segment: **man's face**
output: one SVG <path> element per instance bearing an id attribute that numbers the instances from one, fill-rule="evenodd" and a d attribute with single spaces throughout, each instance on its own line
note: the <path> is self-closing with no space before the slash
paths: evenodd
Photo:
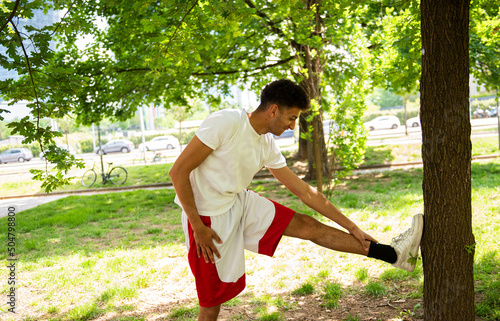
<path id="1" fill-rule="evenodd" d="M 270 132 L 275 135 L 280 136 L 285 130 L 290 129 L 294 129 L 297 120 L 299 116 L 301 111 L 298 107 L 287 108 L 287 109 L 283 108 L 282 110 L 278 109 L 277 110 L 274 118 L 270 121 L 269 126 Z"/>

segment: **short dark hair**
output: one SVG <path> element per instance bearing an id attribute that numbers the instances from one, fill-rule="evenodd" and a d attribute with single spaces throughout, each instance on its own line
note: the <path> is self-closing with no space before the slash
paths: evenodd
<path id="1" fill-rule="evenodd" d="M 310 105 L 310 101 L 308 96 L 304 89 L 294 82 L 287 79 L 281 79 L 272 82 L 265 86 L 260 95 L 260 104 L 257 109 L 263 111 L 273 104 L 277 104 L 279 108 L 284 108 L 286 109 L 296 107 L 303 111 L 309 109 Z"/>

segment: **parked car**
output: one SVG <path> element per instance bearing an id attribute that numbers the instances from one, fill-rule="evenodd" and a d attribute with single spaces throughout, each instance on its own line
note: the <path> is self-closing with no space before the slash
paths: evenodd
<path id="1" fill-rule="evenodd" d="M 0 154 L 0 164 L 3 163 L 12 162 L 16 161 L 19 162 L 30 161 L 33 157 L 32 152 L 27 148 L 13 148 L 6 150 Z"/>
<path id="2" fill-rule="evenodd" d="M 420 118 L 421 117 L 418 116 L 408 119 L 406 123 L 408 127 L 420 127 L 421 125 Z"/>
<path id="3" fill-rule="evenodd" d="M 273 134 L 273 137 L 276 139 L 293 138 L 294 142 L 296 142 L 295 133 L 294 135 L 294 130 L 290 129 L 287 129 L 279 136 Z"/>
<path id="4" fill-rule="evenodd" d="M 112 140 L 101 146 L 102 150 L 99 149 L 99 146 L 96 146 L 95 150 L 94 150 L 96 154 L 105 154 L 114 152 L 118 152 L 127 153 L 131 151 L 134 147 L 134 146 L 133 142 L 127 139 L 115 139 L 117 140 Z"/>
<path id="5" fill-rule="evenodd" d="M 491 107 L 490 110 L 490 117 L 498 117 L 498 111 L 497 107 Z"/>
<path id="6" fill-rule="evenodd" d="M 396 129 L 400 126 L 400 122 L 398 118 L 395 116 L 380 116 L 370 121 L 365 123 L 365 127 L 371 131 L 378 129 Z"/>
<path id="7" fill-rule="evenodd" d="M 161 136 L 153 138 L 151 141 L 145 143 L 145 147 L 146 151 L 152 150 L 169 149 L 175 149 L 180 148 L 180 144 L 178 140 L 178 139 L 173 136 L 167 135 L 169 136 Z M 144 150 L 144 145 L 142 142 L 139 146 L 139 150 L 142 151 Z"/>
<path id="8" fill-rule="evenodd" d="M 62 144 L 57 144 L 56 146 L 61 149 L 68 150 L 69 154 L 75 156 L 76 156 L 76 152 L 74 148 L 70 145 Z M 44 153 L 45 152 L 40 152 L 39 156 L 41 160 L 45 160 Z"/>
<path id="9" fill-rule="evenodd" d="M 325 136 L 329 136 L 331 134 L 338 134 L 340 129 L 339 125 L 334 122 L 333 120 L 327 119 L 328 120 L 323 120 L 323 131 Z"/>
<path id="10" fill-rule="evenodd" d="M 474 112 L 473 114 L 473 118 L 475 119 L 480 118 L 486 118 L 490 116 L 489 111 L 481 108 L 477 108 Z"/>
<path id="11" fill-rule="evenodd" d="M 473 116 L 474 119 L 481 118 L 497 117 L 497 110 L 496 106 L 492 106 L 484 109 L 480 108 L 478 108 L 474 111 L 472 116 Z"/>

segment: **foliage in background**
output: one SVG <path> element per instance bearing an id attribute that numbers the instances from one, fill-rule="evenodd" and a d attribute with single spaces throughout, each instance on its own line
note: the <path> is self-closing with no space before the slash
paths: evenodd
<path id="1" fill-rule="evenodd" d="M 472 63 L 470 64 L 471 72 L 477 80 L 491 90 L 496 91 L 498 100 L 500 88 L 500 58 L 498 45 L 500 42 L 500 8 L 497 1 L 491 0 L 471 0 L 471 10 L 470 29 L 469 33 L 470 39 L 470 58 Z"/>
<path id="2" fill-rule="evenodd" d="M 277 78 L 287 77 L 301 83 L 326 112 L 347 108 L 351 114 L 362 115 L 364 108 L 360 105 L 373 81 L 394 91 L 409 91 L 418 81 L 419 42 L 418 3 L 411 0 L 401 7 L 391 2 L 367 1 L 353 3 L 328 0 L 300 0 L 271 2 L 263 0 L 226 0 L 192 1 L 176 0 L 157 2 L 143 0 L 132 3 L 73 0 L 43 1 L 10 0 L 2 2 L 0 15 L 5 23 L 0 32 L 0 44 L 6 48 L 0 59 L 1 66 L 20 75 L 19 80 L 7 79 L 0 82 L 0 89 L 4 98 L 13 102 L 27 100 L 32 111 L 32 120 L 25 118 L 10 124 L 13 133 L 26 135 L 28 143 L 38 141 L 42 147 L 50 144 L 59 134 L 48 127 L 39 126 L 44 117 L 61 118 L 72 111 L 76 116 L 76 124 L 86 126 L 108 120 L 126 122 L 134 117 L 138 106 L 154 103 L 169 106 L 186 106 L 189 99 L 203 98 L 210 106 L 219 106 L 224 95 L 231 95 L 232 86 L 247 87 L 258 94 L 264 84 Z M 493 0 L 477 0 L 472 2 L 471 53 L 472 73 L 493 88 L 498 82 L 498 8 Z M 62 21 L 38 29 L 28 25 L 20 33 L 17 29 L 19 19 L 30 19 L 37 9 L 62 11 Z M 337 118 L 340 126 L 355 127 L 355 118 Z M 72 164 L 66 158 L 59 158 L 59 176 Z M 343 142 L 361 150 L 363 142 L 351 140 Z M 58 51 L 50 50 L 50 40 L 58 41 Z M 314 120 L 321 134 L 321 112 Z M 91 39 L 84 46 L 79 43 L 82 36 Z M 52 182 L 57 187 L 58 175 L 48 177 Z M 342 102 L 345 90 L 351 103 Z M 323 135 L 316 135 L 323 147 Z M 327 164 L 325 152 L 321 161 Z M 362 134 L 359 129 L 352 138 Z"/>
<path id="3" fill-rule="evenodd" d="M 36 113 L 35 117 L 60 117 L 71 111 L 76 115 L 76 124 L 87 125 L 99 122 L 106 118 L 123 121 L 133 116 L 138 105 L 161 102 L 167 106 L 186 106 L 186 101 L 203 96 L 212 107 L 220 104 L 222 95 L 230 95 L 231 86 L 248 86 L 258 93 L 264 84 L 277 78 L 289 77 L 303 84 L 315 99 L 327 83 L 335 87 L 358 76 L 348 71 L 359 62 L 357 48 L 366 45 L 362 40 L 362 28 L 359 19 L 365 19 L 363 5 L 325 1 L 307 1 L 297 0 L 270 4 L 266 1 L 235 0 L 231 1 L 180 1 L 156 2 L 140 1 L 131 6 L 125 3 L 84 1 L 29 2 L 22 0 L 14 12 L 14 2 L 7 2 L 4 11 L 5 18 L 12 12 L 17 16 L 32 16 L 33 8 L 62 9 L 65 17 L 61 23 L 34 31 L 46 48 L 51 35 L 59 41 L 58 52 L 40 50 L 40 59 L 33 64 L 31 76 L 23 65 L 19 55 L 19 44 L 12 33 L 2 39 L 13 49 L 7 52 L 16 56 L 16 63 L 3 65 L 10 69 L 17 68 L 21 78 L 17 81 L 7 80 L 0 84 L 4 96 L 15 101 L 23 99 L 35 101 L 34 91 L 23 88 L 37 89 L 37 96 L 42 103 L 30 106 Z M 82 36 L 90 36 L 93 40 L 81 48 L 76 41 Z M 28 119 L 11 125 L 16 128 L 26 127 Z M 47 130 L 46 140 L 50 140 L 54 134 Z M 105 23 L 99 25 L 99 19 Z"/>

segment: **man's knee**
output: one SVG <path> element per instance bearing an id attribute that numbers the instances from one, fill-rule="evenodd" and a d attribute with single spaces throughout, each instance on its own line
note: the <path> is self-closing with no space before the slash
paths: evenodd
<path id="1" fill-rule="evenodd" d="M 285 230 L 284 235 L 293 237 L 297 237 L 303 239 L 311 240 L 317 236 L 318 230 L 322 223 L 321 223 L 312 217 L 306 214 L 296 213 L 288 226 Z"/>
<path id="2" fill-rule="evenodd" d="M 218 314 L 219 314 L 221 305 L 216 305 L 218 306 L 208 307 L 199 307 L 199 312 L 198 321 L 213 321 L 217 320 Z"/>

